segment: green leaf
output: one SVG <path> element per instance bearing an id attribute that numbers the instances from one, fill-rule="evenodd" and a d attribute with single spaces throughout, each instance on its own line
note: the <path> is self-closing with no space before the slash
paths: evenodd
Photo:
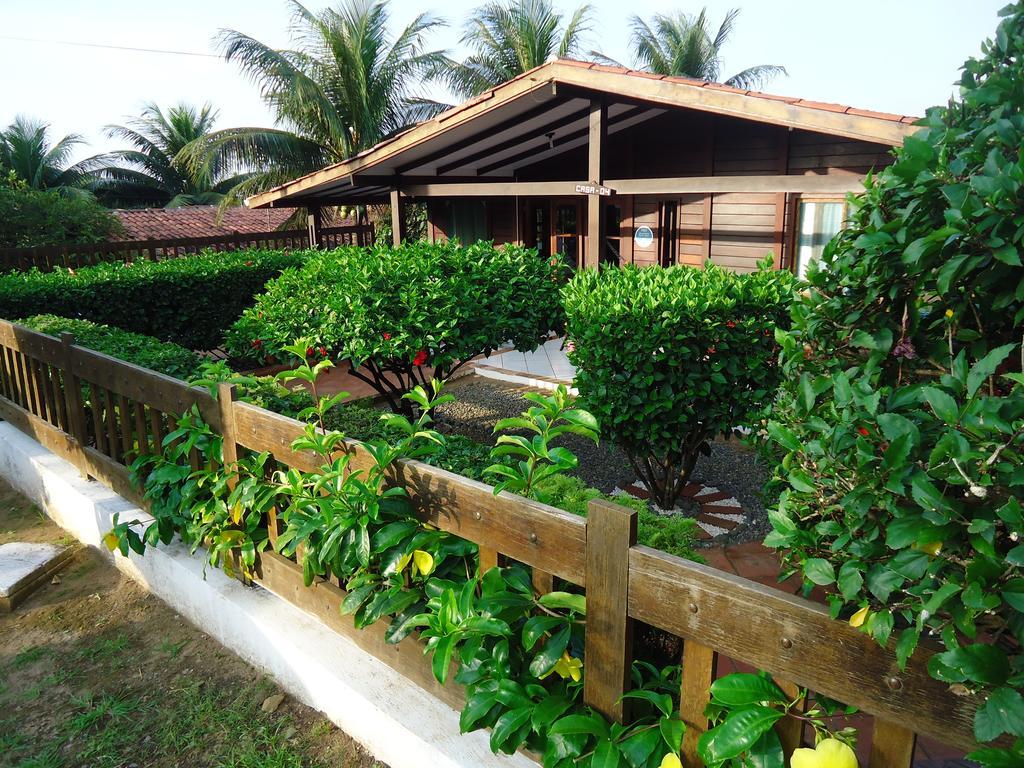
<path id="1" fill-rule="evenodd" d="M 769 422 L 767 428 L 769 436 L 783 447 L 790 451 L 801 451 L 803 447 L 801 442 L 794 432 L 787 428 L 776 422 Z"/>
<path id="2" fill-rule="evenodd" d="M 731 712 L 722 724 L 704 733 L 698 741 L 698 752 L 706 764 L 710 764 L 734 758 L 746 751 L 776 722 L 784 716 L 783 712 L 768 707 L 758 706 Z"/>
<path id="3" fill-rule="evenodd" d="M 679 752 L 686 727 L 685 723 L 680 719 L 664 717 L 659 720 L 659 731 L 662 739 L 671 752 Z"/>
<path id="4" fill-rule="evenodd" d="M 793 469 L 788 475 L 788 480 L 791 486 L 796 490 L 805 493 L 814 493 L 817 489 L 814 479 L 809 473 L 801 469 Z"/>
<path id="5" fill-rule="evenodd" d="M 711 695 L 716 702 L 731 707 L 740 707 L 752 704 L 767 703 L 786 703 L 790 700 L 775 683 L 762 675 L 750 673 L 733 673 L 718 679 L 713 682 L 710 689 Z"/>
<path id="6" fill-rule="evenodd" d="M 929 673 L 935 677 L 946 682 L 963 682 L 967 681 L 991 685 L 1000 685 L 1006 681 L 1010 672 L 1010 666 L 1005 652 L 995 646 L 986 644 L 974 644 L 950 650 L 932 657 L 928 663 Z"/>
<path id="7" fill-rule="evenodd" d="M 661 735 L 659 731 L 654 729 L 647 729 L 630 736 L 620 743 L 619 748 L 631 768 L 642 768 L 661 741 Z"/>
<path id="8" fill-rule="evenodd" d="M 490 736 L 490 744 L 492 751 L 512 754 L 519 747 L 518 743 L 512 743 L 512 737 L 529 721 L 532 711 L 532 707 L 523 707 L 510 710 L 501 715 L 495 723 Z"/>
<path id="9" fill-rule="evenodd" d="M 539 678 L 550 672 L 566 649 L 571 636 L 571 625 L 565 624 L 561 629 L 548 639 L 540 651 L 531 662 L 529 668 L 531 674 Z"/>
<path id="10" fill-rule="evenodd" d="M 822 558 L 810 558 L 804 563 L 803 570 L 804 576 L 810 581 L 820 586 L 825 586 L 831 584 L 835 581 L 835 570 L 833 564 Z"/>
<path id="11" fill-rule="evenodd" d="M 595 715 L 569 715 L 556 721 L 548 733 L 565 735 L 578 734 L 587 734 L 599 739 L 608 737 L 608 727 L 603 719 Z"/>
<path id="12" fill-rule="evenodd" d="M 967 395 L 972 397 L 986 380 L 993 375 L 998 367 L 1013 350 L 1017 348 L 1018 344 L 1008 344 L 993 349 L 980 360 L 972 366 L 967 378 Z"/>
<path id="13" fill-rule="evenodd" d="M 619 749 L 615 742 L 608 739 L 603 739 L 598 742 L 590 765 L 594 768 L 619 768 L 620 764 L 620 756 Z"/>
<path id="14" fill-rule="evenodd" d="M 985 702 L 976 712 L 974 723 L 974 733 L 979 742 L 993 741 L 1004 733 L 1008 733 L 1014 736 L 1024 736 L 1024 699 L 1020 692 L 1007 687 L 1000 687 L 989 694 Z"/>
<path id="15" fill-rule="evenodd" d="M 570 610 L 579 614 L 586 614 L 586 599 L 584 595 L 579 595 L 566 592 L 554 591 L 541 596 L 537 601 L 545 607 L 555 609 L 563 609 Z"/>
<path id="16" fill-rule="evenodd" d="M 935 387 L 926 387 L 921 391 L 938 418 L 950 425 L 954 425 L 958 423 L 960 415 L 958 406 L 954 398 L 945 392 Z"/>

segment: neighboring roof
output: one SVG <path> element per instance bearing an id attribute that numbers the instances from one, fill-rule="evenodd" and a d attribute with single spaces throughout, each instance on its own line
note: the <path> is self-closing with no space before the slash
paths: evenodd
<path id="1" fill-rule="evenodd" d="M 634 124 L 667 107 L 689 109 L 894 146 L 915 130 L 916 117 L 864 110 L 842 105 L 750 91 L 694 79 L 658 75 L 594 63 L 560 59 L 535 68 L 433 118 L 412 127 L 350 158 L 247 199 L 246 205 L 256 208 L 347 184 L 356 185 L 354 174 L 372 174 L 382 179 L 429 156 L 443 153 L 445 146 L 478 130 L 485 132 L 500 127 L 508 132 L 517 115 L 534 116 L 540 105 L 548 101 L 554 108 L 565 104 L 565 94 L 601 93 L 620 98 L 622 104 L 647 105 L 649 114 L 639 114 L 636 107 L 625 116 Z M 388 192 L 386 180 L 378 188 L 370 186 L 370 191 Z"/>
<path id="2" fill-rule="evenodd" d="M 291 216 L 291 211 L 284 209 L 253 210 L 245 207 L 226 208 L 219 224 L 217 220 L 218 206 L 205 205 L 174 208 L 133 209 L 120 209 L 113 211 L 122 224 L 125 233 L 117 239 L 127 241 L 158 239 L 160 240 L 214 236 L 239 233 L 271 232 L 279 228 Z"/>

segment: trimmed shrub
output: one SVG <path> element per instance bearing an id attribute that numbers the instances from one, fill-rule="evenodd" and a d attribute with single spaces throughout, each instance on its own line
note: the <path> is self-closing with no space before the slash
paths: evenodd
<path id="1" fill-rule="evenodd" d="M 167 375 L 186 380 L 197 374 L 201 366 L 201 359 L 191 351 L 175 344 L 161 341 L 151 337 L 88 321 L 48 315 L 37 315 L 15 322 L 53 336 L 58 336 L 63 332 L 74 333 L 76 344 Z"/>
<path id="2" fill-rule="evenodd" d="M 286 268 L 302 264 L 309 252 L 247 250 L 231 252 L 207 252 L 183 258 L 157 262 L 142 261 L 129 265 L 118 263 L 103 264 L 74 271 L 62 270 L 46 273 L 35 271 L 0 275 L 0 317 L 22 317 L 40 314 L 50 314 L 93 321 L 173 342 L 192 349 L 212 349 L 222 344 L 224 331 L 241 315 L 269 280 Z"/>
<path id="3" fill-rule="evenodd" d="M 577 369 L 576 382 L 583 406 L 598 418 L 602 433 L 622 446 L 639 477 L 646 483 L 660 507 L 671 509 L 701 454 L 709 451 L 709 441 L 720 435 L 729 436 L 735 427 L 754 425 L 773 396 L 779 382 L 774 331 L 785 319 L 794 279 L 791 273 L 773 270 L 768 261 L 754 274 L 735 274 L 711 264 L 702 269 L 683 267 L 648 269 L 633 267 L 580 272 L 563 291 L 570 347 L 569 358 Z"/>
<path id="4" fill-rule="evenodd" d="M 423 242 L 392 248 L 379 246 L 371 250 L 347 248 L 317 254 L 301 268 L 289 270 L 276 279 L 232 328 L 226 340 L 232 353 L 282 357 L 281 350 L 298 338 L 307 340 L 311 354 L 348 362 L 353 375 L 371 384 L 395 411 L 407 411 L 411 404 L 401 395 L 432 377 L 444 379 L 476 355 L 486 354 L 509 341 L 522 350 L 534 349 L 548 334 L 563 325 L 558 291 L 563 267 L 538 258 L 534 251 L 510 245 L 498 247 L 482 242 L 464 248 L 455 243 L 431 244 Z"/>
<path id="5" fill-rule="evenodd" d="M 783 550 L 789 570 L 828 590 L 833 615 L 846 617 L 884 645 L 894 639 L 898 662 L 903 666 L 923 635 L 945 645 L 929 662 L 929 673 L 976 700 L 975 737 L 984 743 L 1007 733 L 1018 740 L 1012 749 L 984 749 L 970 757 L 987 766 L 1024 765 L 1024 707 L 1021 646 L 1024 641 L 1024 384 L 1021 337 L 1024 314 L 1024 181 L 1020 150 L 1024 140 L 1024 7 L 1019 2 L 1006 10 L 995 39 L 983 45 L 983 57 L 964 64 L 960 100 L 929 111 L 922 128 L 897 151 L 897 162 L 868 181 L 863 197 L 854 201 L 849 226 L 825 248 L 822 267 L 809 271 L 810 290 L 792 307 L 793 330 L 782 337 L 786 386 L 769 433 L 786 453 L 776 475 L 786 488 L 770 517 L 774 530 L 765 543 Z"/>

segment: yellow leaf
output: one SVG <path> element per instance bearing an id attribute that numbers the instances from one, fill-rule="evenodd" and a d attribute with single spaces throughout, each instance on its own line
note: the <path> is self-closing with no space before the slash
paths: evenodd
<path id="1" fill-rule="evenodd" d="M 114 531 L 108 531 L 103 537 L 103 542 L 109 551 L 115 551 L 119 546 L 119 538 Z"/>
<path id="2" fill-rule="evenodd" d="M 863 625 L 869 613 L 869 609 L 868 606 L 864 606 L 852 615 L 849 620 L 850 627 L 860 628 Z"/>
<path id="3" fill-rule="evenodd" d="M 923 552 L 933 557 L 937 556 L 941 551 L 943 544 L 941 541 L 937 541 L 918 545 L 918 544 L 913 545 L 913 549 Z"/>
<path id="4" fill-rule="evenodd" d="M 398 559 L 396 566 L 396 572 L 401 573 L 408 565 L 412 558 L 412 554 L 405 554 Z"/>
<path id="5" fill-rule="evenodd" d="M 414 573 L 418 571 L 421 575 L 426 576 L 430 574 L 434 569 L 434 560 L 431 554 L 421 550 L 416 550 L 412 553 Z"/>
<path id="6" fill-rule="evenodd" d="M 682 768 L 682 764 L 678 755 L 674 753 L 667 753 L 663 758 L 658 768 Z"/>
<path id="7" fill-rule="evenodd" d="M 231 518 L 233 522 L 237 524 L 241 522 L 243 509 L 240 503 L 236 503 L 233 508 Z"/>

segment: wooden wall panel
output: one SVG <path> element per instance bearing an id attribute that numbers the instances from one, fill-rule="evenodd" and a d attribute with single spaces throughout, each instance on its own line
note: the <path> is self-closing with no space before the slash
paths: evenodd
<path id="1" fill-rule="evenodd" d="M 654 240 L 650 246 L 644 249 L 633 246 L 633 263 L 642 266 L 652 266 L 658 264 L 658 243 L 660 235 L 659 228 L 659 206 L 657 198 L 638 196 L 634 198 L 633 227 L 627 230 L 630 238 L 637 227 L 644 226 L 649 226 L 654 233 Z"/>
<path id="2" fill-rule="evenodd" d="M 883 145 L 847 139 L 803 131 L 793 131 L 790 138 L 788 173 L 798 175 L 828 173 L 865 173 L 873 168 L 879 169 L 891 164 L 893 159 L 887 148 Z"/>
<path id="3" fill-rule="evenodd" d="M 679 243 L 677 260 L 679 264 L 698 266 L 703 265 L 703 240 L 706 234 L 703 230 L 704 216 L 704 195 L 683 195 L 679 200 Z"/>
<path id="4" fill-rule="evenodd" d="M 712 262 L 737 271 L 747 272 L 756 269 L 756 263 L 775 249 L 775 236 L 777 196 L 772 194 L 724 193 L 714 196 L 712 215 L 712 239 L 710 251 Z"/>

